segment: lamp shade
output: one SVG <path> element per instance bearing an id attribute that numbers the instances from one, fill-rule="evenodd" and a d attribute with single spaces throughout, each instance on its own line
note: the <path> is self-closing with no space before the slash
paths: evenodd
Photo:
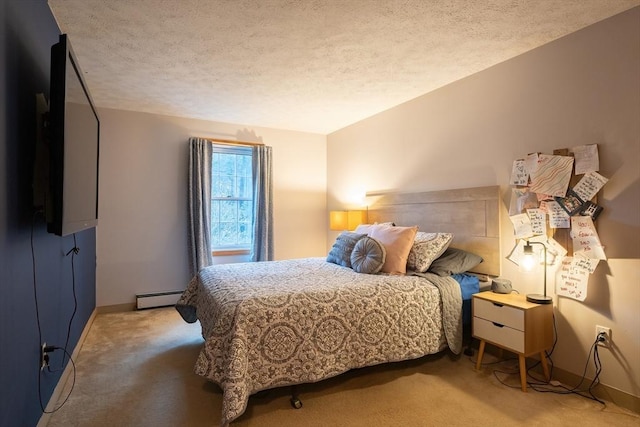
<path id="1" fill-rule="evenodd" d="M 346 230 L 348 226 L 348 211 L 330 211 L 330 216 L 329 220 L 330 224 L 330 230 L 341 231 Z"/>
<path id="2" fill-rule="evenodd" d="M 356 229 L 358 225 L 365 223 L 367 220 L 366 215 L 366 211 L 362 210 L 354 210 L 352 211 L 348 211 L 348 230 L 352 231 Z"/>
<path id="3" fill-rule="evenodd" d="M 358 225 L 366 223 L 367 219 L 366 211 L 362 210 L 355 210 L 351 211 L 330 211 L 330 216 L 329 220 L 330 230 L 339 231 L 347 230 L 351 231 L 355 230 Z"/>

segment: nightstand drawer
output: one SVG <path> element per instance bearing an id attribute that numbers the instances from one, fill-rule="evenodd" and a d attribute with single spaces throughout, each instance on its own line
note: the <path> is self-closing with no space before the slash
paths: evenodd
<path id="1" fill-rule="evenodd" d="M 493 343 L 518 353 L 523 353 L 525 349 L 525 336 L 523 331 L 514 329 L 510 327 L 501 325 L 478 317 L 474 317 L 473 322 L 473 335 L 477 338 Z"/>
<path id="2" fill-rule="evenodd" d="M 489 321 L 498 323 L 520 331 L 524 331 L 524 310 L 506 305 L 489 301 L 479 298 L 473 298 L 473 316 L 477 318 L 481 318 Z"/>

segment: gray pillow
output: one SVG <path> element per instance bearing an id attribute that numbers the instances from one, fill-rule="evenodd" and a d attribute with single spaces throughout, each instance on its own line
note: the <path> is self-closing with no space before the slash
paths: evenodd
<path id="1" fill-rule="evenodd" d="M 374 238 L 368 237 L 364 237 L 357 242 L 351 254 L 351 262 L 353 270 L 359 273 L 372 274 L 378 273 L 382 268 L 384 264 L 386 256 L 386 250 L 383 244 L 382 244 Z"/>
<path id="2" fill-rule="evenodd" d="M 442 255 L 432 262 L 428 271 L 436 274 L 440 276 L 447 276 L 455 274 L 460 274 L 468 271 L 480 264 L 484 259 L 478 255 L 460 249 L 448 247 Z"/>
<path id="3" fill-rule="evenodd" d="M 350 232 L 342 232 L 336 239 L 327 257 L 326 261 L 346 267 L 351 268 L 351 254 L 355 245 L 358 241 L 366 236 L 366 234 L 362 234 Z"/>

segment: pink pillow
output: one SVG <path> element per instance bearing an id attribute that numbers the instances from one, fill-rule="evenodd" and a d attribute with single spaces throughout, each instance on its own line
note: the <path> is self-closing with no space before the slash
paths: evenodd
<path id="1" fill-rule="evenodd" d="M 418 227 L 398 227 L 377 225 L 371 229 L 369 236 L 374 238 L 381 242 L 384 246 L 386 251 L 386 256 L 384 264 L 381 271 L 386 273 L 395 274 L 406 274 L 407 259 L 413 244 L 415 236 L 417 232 Z"/>
<path id="2" fill-rule="evenodd" d="M 359 234 L 365 234 L 370 235 L 373 229 L 380 227 L 380 225 L 376 224 L 359 224 L 354 231 L 355 232 Z"/>

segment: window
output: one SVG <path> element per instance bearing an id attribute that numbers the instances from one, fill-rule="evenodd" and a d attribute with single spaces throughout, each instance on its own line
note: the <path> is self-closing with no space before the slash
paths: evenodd
<path id="1" fill-rule="evenodd" d="M 213 149 L 211 200 L 211 246 L 214 254 L 226 254 L 245 253 L 251 248 L 252 240 L 253 199 L 252 184 L 252 149 L 248 147 L 218 145 L 214 144 Z"/>

